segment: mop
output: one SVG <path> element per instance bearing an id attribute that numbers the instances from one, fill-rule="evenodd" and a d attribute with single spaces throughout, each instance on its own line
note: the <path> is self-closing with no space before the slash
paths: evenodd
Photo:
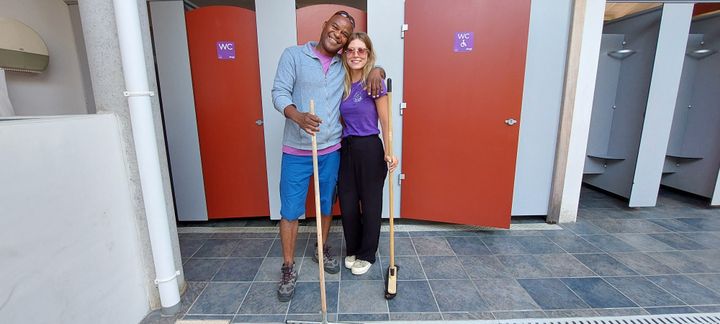
<path id="1" fill-rule="evenodd" d="M 395 297 L 397 293 L 397 276 L 398 268 L 395 263 L 394 252 L 394 199 L 393 176 L 393 171 L 389 171 L 388 181 L 389 201 L 389 221 L 390 243 L 389 252 L 390 262 L 387 273 L 386 280 L 385 298 L 389 300 Z M 394 155 L 392 144 L 393 133 L 392 132 L 392 80 L 388 78 L 387 83 L 388 107 L 388 143 L 386 143 L 386 150 L 392 158 Z"/>
<path id="2" fill-rule="evenodd" d="M 317 323 L 328 324 L 327 317 L 327 309 L 325 283 L 324 272 L 323 242 L 321 221 L 322 217 L 321 215 L 319 179 L 317 145 L 316 135 L 312 134 L 312 155 L 313 167 L 314 189 L 315 210 L 316 220 L 317 242 L 318 242 L 317 247 L 319 271 L 320 294 L 321 298 L 321 312 L 322 322 L 306 321 L 287 320 L 286 323 L 301 324 L 308 323 L 306 324 Z M 314 115 L 315 113 L 314 100 L 310 99 L 310 114 Z"/>

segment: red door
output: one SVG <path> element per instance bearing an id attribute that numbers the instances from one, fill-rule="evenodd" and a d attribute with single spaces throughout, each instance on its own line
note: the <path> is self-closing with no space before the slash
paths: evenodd
<path id="1" fill-rule="evenodd" d="M 210 6 L 190 11 L 186 15 L 188 42 L 193 85 L 208 213 L 209 219 L 263 216 L 269 215 L 268 191 L 266 173 L 264 139 L 262 124 L 262 115 L 255 12 L 238 7 Z"/>
<path id="2" fill-rule="evenodd" d="M 401 213 L 403 218 L 508 228 L 510 223 L 519 123 L 505 122 L 511 118 L 519 122 L 521 107 L 530 10 L 530 0 L 501 1 L 497 0 L 461 0 L 447 1 L 425 0 L 406 0 L 405 15 L 409 29 L 405 34 L 404 97 L 407 104 L 403 117 L 403 172 Z"/>
<path id="3" fill-rule="evenodd" d="M 329 19 L 333 13 L 342 10 L 348 12 L 354 19 L 356 23 L 354 31 L 366 31 L 366 13 L 359 9 L 347 6 L 328 4 L 323 4 L 319 5 L 313 5 L 300 8 L 296 10 L 297 32 L 297 41 L 299 45 L 305 44 L 309 41 L 318 41 L 322 30 L 323 23 Z M 306 205 L 306 217 L 315 217 L 313 178 L 311 176 Z M 333 207 L 333 215 L 340 215 L 339 202 L 336 201 Z"/>

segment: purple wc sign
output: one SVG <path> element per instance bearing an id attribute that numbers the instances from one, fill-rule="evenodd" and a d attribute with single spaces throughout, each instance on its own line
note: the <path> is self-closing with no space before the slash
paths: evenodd
<path id="1" fill-rule="evenodd" d="M 474 32 L 456 32 L 454 42 L 454 52 L 468 52 L 472 51 L 474 42 Z"/>
<path id="2" fill-rule="evenodd" d="M 216 47 L 217 45 L 217 53 L 218 59 L 223 60 L 231 59 L 234 60 L 235 58 L 235 51 L 234 42 L 228 41 L 218 41 Z"/>

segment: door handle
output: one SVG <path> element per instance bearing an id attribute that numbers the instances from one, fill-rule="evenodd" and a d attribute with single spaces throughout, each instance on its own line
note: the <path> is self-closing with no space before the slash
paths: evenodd
<path id="1" fill-rule="evenodd" d="M 505 123 L 510 126 L 512 126 L 517 123 L 517 120 L 513 119 L 514 118 L 510 118 L 506 120 L 505 119 Z"/>
<path id="2" fill-rule="evenodd" d="M 259 126 L 262 126 L 264 123 L 262 119 L 259 119 L 255 121 L 255 124 Z"/>

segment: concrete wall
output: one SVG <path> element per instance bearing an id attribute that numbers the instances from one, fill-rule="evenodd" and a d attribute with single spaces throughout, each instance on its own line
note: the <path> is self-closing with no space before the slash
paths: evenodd
<path id="1" fill-rule="evenodd" d="M 138 323 L 150 309 L 148 295 L 153 287 L 146 284 L 149 280 L 141 262 L 141 251 L 126 165 L 117 118 L 114 114 L 103 114 L 44 119 L 0 120 L 0 176 L 3 184 L 0 188 L 0 281 L 0 323 Z"/>
<path id="2" fill-rule="evenodd" d="M 60 0 L 2 0 L 0 4 L 0 15 L 21 21 L 36 31 L 45 42 L 49 50 L 50 60 L 47 70 L 40 74 L 36 74 L 7 71 L 7 79 L 9 96 L 17 115 L 26 116 L 72 114 L 84 114 L 93 109 L 92 97 L 88 100 L 86 94 L 86 88 L 87 80 L 83 80 L 82 65 L 87 61 L 81 61 L 71 20 L 71 13 L 66 4 Z"/>

